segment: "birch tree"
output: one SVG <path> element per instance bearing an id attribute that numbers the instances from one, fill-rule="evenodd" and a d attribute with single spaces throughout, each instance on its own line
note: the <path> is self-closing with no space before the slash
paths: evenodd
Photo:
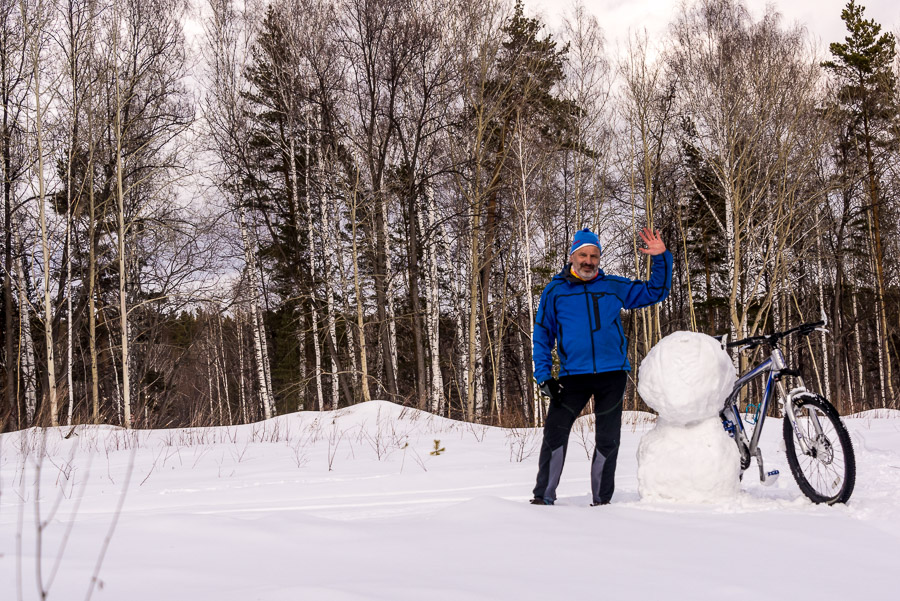
<path id="1" fill-rule="evenodd" d="M 35 350 L 31 327 L 31 309 L 26 275 L 24 249 L 17 233 L 14 239 L 19 250 L 15 267 L 19 307 L 19 344 L 20 350 L 16 357 L 21 363 L 21 377 L 24 387 L 24 425 L 34 425 L 37 413 L 36 372 Z"/>
<path id="2" fill-rule="evenodd" d="M 589 225 L 599 232 L 603 226 L 603 208 L 608 196 L 607 186 L 603 185 L 608 170 L 612 135 L 610 110 L 612 102 L 613 71 L 607 58 L 605 37 L 597 16 L 589 12 L 581 1 L 574 3 L 563 19 L 562 39 L 568 44 L 567 60 L 564 65 L 566 76 L 562 86 L 562 96 L 577 109 L 570 112 L 568 128 L 572 136 L 571 147 L 566 148 L 566 174 L 571 173 L 575 224 Z"/>
<path id="3" fill-rule="evenodd" d="M 137 253 L 147 210 L 152 204 L 171 202 L 164 189 L 178 165 L 178 147 L 170 144 L 191 123 L 192 111 L 187 103 L 182 81 L 185 57 L 179 17 L 179 6 L 175 0 L 117 0 L 108 14 L 104 51 L 108 59 L 110 104 L 106 119 L 109 135 L 108 159 L 110 196 L 115 199 L 118 282 L 118 310 L 122 380 L 121 392 L 125 427 L 132 426 L 132 359 L 130 355 L 130 295 L 141 296 L 138 268 L 144 257 Z"/>
<path id="4" fill-rule="evenodd" d="M 453 86 L 457 80 L 451 53 L 451 20 L 441 17 L 440 9 L 433 1 L 416 5 L 410 25 L 417 34 L 410 37 L 412 59 L 401 89 L 398 113 L 397 137 L 401 175 L 398 190 L 407 231 L 406 259 L 409 302 L 412 314 L 413 350 L 416 361 L 416 394 L 419 408 L 429 407 L 434 413 L 443 401 L 443 378 L 440 370 L 439 337 L 439 308 L 437 292 L 437 262 L 439 258 L 436 248 L 441 235 L 436 223 L 435 186 L 434 180 L 445 166 L 442 151 L 444 140 L 450 126 L 450 116 L 446 109 L 456 98 Z M 425 296 L 425 313 L 423 321 L 420 299 Z M 430 371 L 426 367 L 426 358 L 431 365 Z"/>
<path id="5" fill-rule="evenodd" d="M 23 110 L 31 88 L 30 79 L 33 72 L 27 59 L 25 29 L 19 0 L 1 0 L 0 5 L 0 106 L 2 121 L 0 125 L 0 166 L 2 170 L 3 220 L 3 271 L 2 275 L 4 320 L 4 346 L 5 396 L 10 413 L 20 426 L 31 423 L 17 393 L 19 389 L 20 371 L 17 367 L 19 357 L 20 327 L 16 325 L 16 315 L 21 312 L 21 298 L 17 300 L 16 272 L 21 267 L 14 233 L 19 222 L 19 187 L 28 167 L 21 150 L 24 132 Z"/>
<path id="6" fill-rule="evenodd" d="M 63 83 L 60 97 L 65 116 L 64 169 L 61 175 L 63 191 L 57 194 L 57 210 L 64 207 L 66 226 L 64 253 L 65 262 L 66 334 L 66 371 L 68 400 L 67 425 L 71 425 L 74 418 L 75 393 L 74 370 L 75 325 L 73 271 L 74 255 L 79 254 L 73 244 L 77 222 L 76 216 L 84 199 L 87 186 L 94 182 L 87 172 L 93 169 L 92 161 L 93 141 L 92 120 L 85 117 L 93 111 L 86 107 L 89 96 L 87 91 L 98 84 L 92 59 L 94 36 L 93 24 L 97 18 L 97 3 L 92 0 L 68 0 L 61 7 L 65 32 L 58 40 L 59 50 L 65 61 Z M 94 421 L 99 422 L 99 404 L 96 368 L 94 318 L 93 312 L 89 318 L 91 322 L 91 355 L 94 360 L 92 372 L 92 389 Z M 93 250 L 94 241 L 92 237 L 88 242 Z M 93 261 L 89 268 L 92 275 L 94 267 Z M 88 287 L 93 292 L 93 280 Z M 94 309 L 92 296 L 90 310 Z M 93 190 L 87 193 L 93 198 Z M 93 215 L 93 203 L 89 208 Z M 89 235 L 95 234 L 92 228 Z"/>
<path id="7" fill-rule="evenodd" d="M 35 199 L 38 204 L 40 239 L 43 275 L 43 314 L 47 379 L 46 395 L 51 426 L 59 426 L 59 410 L 57 396 L 55 345 L 53 330 L 55 309 L 51 294 L 51 249 L 47 218 L 48 183 L 45 161 L 48 154 L 47 143 L 48 116 L 54 90 L 54 84 L 46 72 L 45 53 L 51 18 L 50 7 L 41 0 L 32 5 L 22 2 L 23 21 L 26 25 L 27 53 L 31 73 L 32 106 L 30 136 L 33 141 L 32 173 L 31 180 Z"/>
<path id="8" fill-rule="evenodd" d="M 210 130 L 210 142 L 220 162 L 221 180 L 217 183 L 232 196 L 231 205 L 240 237 L 244 258 L 243 274 L 247 282 L 247 308 L 257 385 L 262 409 L 266 420 L 275 415 L 275 405 L 271 382 L 268 347 L 262 313 L 262 291 L 255 239 L 251 234 L 244 214 L 245 194 L 253 194 L 253 189 L 245 193 L 242 181 L 252 173 L 253 159 L 248 155 L 246 143 L 250 129 L 248 121 L 249 109 L 246 105 L 247 84 L 244 75 L 250 44 L 242 15 L 229 0 L 217 0 L 210 3 L 212 17 L 206 30 L 207 58 L 209 65 L 210 93 L 205 100 L 205 120 Z"/>
<path id="9" fill-rule="evenodd" d="M 732 332 L 739 337 L 755 333 L 766 317 L 776 287 L 764 288 L 764 281 L 779 282 L 784 277 L 791 254 L 785 251 L 800 238 L 795 233 L 804 203 L 812 199 L 805 188 L 824 138 L 816 127 L 815 104 L 818 75 L 815 63 L 805 48 L 802 30 L 782 29 L 777 15 L 769 11 L 759 22 L 753 22 L 744 6 L 731 0 L 704 0 L 681 15 L 674 26 L 675 44 L 669 59 L 678 83 L 675 100 L 690 126 L 684 143 L 695 147 L 705 166 L 709 168 L 724 199 L 724 216 L 711 210 L 724 243 L 729 284 L 728 306 Z"/>
<path id="10" fill-rule="evenodd" d="M 394 399 L 398 393 L 396 349 L 396 327 L 393 308 L 389 231 L 391 216 L 390 196 L 386 179 L 393 160 L 397 133 L 398 110 L 403 82 L 414 58 L 415 39 L 420 34 L 414 20 L 415 8 L 408 0 L 348 0 L 346 7 L 341 40 L 350 75 L 350 93 L 352 100 L 352 120 L 348 117 L 350 139 L 365 177 L 362 200 L 366 201 L 364 209 L 371 215 L 367 229 L 372 260 L 372 274 L 374 283 L 378 360 L 384 371 L 384 390 Z"/>
<path id="11" fill-rule="evenodd" d="M 505 110 L 501 100 L 510 94 L 510 85 L 496 86 L 492 84 L 503 39 L 500 27 L 507 17 L 499 3 L 464 3 L 460 8 L 458 31 L 469 32 L 468 41 L 459 45 L 457 70 L 461 75 L 460 87 L 467 118 L 451 148 L 454 163 L 467 166 L 465 171 L 460 170 L 455 184 L 464 205 L 460 213 L 466 217 L 466 223 L 462 226 L 465 233 L 460 246 L 464 257 L 466 282 L 457 293 L 457 335 L 464 338 L 460 354 L 465 416 L 472 420 L 483 411 L 480 400 L 482 385 L 480 377 L 480 316 L 484 309 L 480 301 L 481 239 L 482 219 L 489 196 L 499 182 L 499 172 L 492 174 L 490 169 L 492 156 L 489 144 L 495 122 Z"/>

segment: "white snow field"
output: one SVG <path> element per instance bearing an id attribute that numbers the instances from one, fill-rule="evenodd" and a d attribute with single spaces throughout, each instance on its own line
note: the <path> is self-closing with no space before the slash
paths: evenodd
<path id="1" fill-rule="evenodd" d="M 557 506 L 530 506 L 540 440 L 540 430 L 491 428 L 452 421 L 375 400 L 336 412 L 294 414 L 247 426 L 129 432 L 109 427 L 80 427 L 66 440 L 67 429 L 0 434 L 0 599 L 56 599 L 107 599 L 119 601 L 282 600 L 338 601 L 543 600 L 897 599 L 900 582 L 900 413 L 865 414 L 847 419 L 858 457 L 857 487 L 848 506 L 816 506 L 807 501 L 791 478 L 782 448 L 780 420 L 768 420 L 762 443 L 768 469 L 781 469 L 781 478 L 772 488 L 759 485 L 754 464 L 745 475 L 739 496 L 726 502 L 691 505 L 638 499 L 635 454 L 641 435 L 652 427 L 652 416 L 628 413 L 620 453 L 616 493 L 611 506 L 589 507 L 590 418 L 575 424 Z M 103 559 L 95 589 L 90 586 L 99 558 Z"/>

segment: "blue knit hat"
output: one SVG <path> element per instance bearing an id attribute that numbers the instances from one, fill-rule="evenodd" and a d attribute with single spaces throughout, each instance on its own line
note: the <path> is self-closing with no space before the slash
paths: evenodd
<path id="1" fill-rule="evenodd" d="M 592 232 L 589 228 L 585 228 L 575 233 L 569 255 L 570 255 L 582 247 L 588 245 L 592 245 L 597 247 L 598 251 L 602 252 L 602 248 L 598 236 Z"/>

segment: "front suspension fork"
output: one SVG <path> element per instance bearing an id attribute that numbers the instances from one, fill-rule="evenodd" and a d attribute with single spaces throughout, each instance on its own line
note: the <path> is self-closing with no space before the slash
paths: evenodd
<path id="1" fill-rule="evenodd" d="M 786 393 L 783 384 L 779 381 L 777 385 L 783 407 L 784 419 L 788 419 L 790 423 L 795 437 L 801 449 L 803 454 L 810 454 L 810 442 L 798 426 L 797 422 L 796 409 L 793 399 L 801 393 L 809 393 L 801 381 L 801 385 Z M 817 435 L 822 435 L 822 430 L 818 418 L 815 412 L 811 412 L 810 417 Z"/>

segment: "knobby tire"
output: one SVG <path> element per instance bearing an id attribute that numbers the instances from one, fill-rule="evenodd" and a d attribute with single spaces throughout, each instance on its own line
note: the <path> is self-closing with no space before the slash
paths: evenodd
<path id="1" fill-rule="evenodd" d="M 856 471 L 855 456 L 850 436 L 834 407 L 822 396 L 805 392 L 794 399 L 798 424 L 804 435 L 811 439 L 816 435 L 809 416 L 810 411 L 816 411 L 823 430 L 823 434 L 827 439 L 832 457 L 818 458 L 815 452 L 803 455 L 790 421 L 786 416 L 783 420 L 783 434 L 788 462 L 793 476 L 804 495 L 817 504 L 827 504 L 846 503 L 852 494 L 855 484 Z"/>

